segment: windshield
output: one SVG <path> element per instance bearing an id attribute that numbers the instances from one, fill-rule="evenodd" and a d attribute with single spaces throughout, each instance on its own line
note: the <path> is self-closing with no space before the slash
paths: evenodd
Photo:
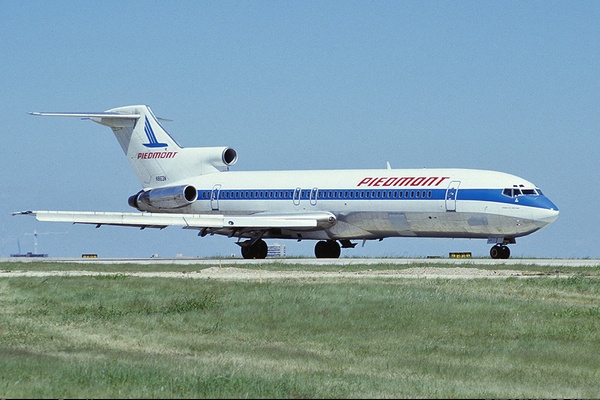
<path id="1" fill-rule="evenodd" d="M 523 185 L 513 185 L 513 187 L 511 188 L 505 188 L 502 193 L 506 196 L 510 197 L 525 196 L 533 196 L 542 195 L 542 191 L 536 188 L 535 189 L 529 188 L 525 189 Z"/>

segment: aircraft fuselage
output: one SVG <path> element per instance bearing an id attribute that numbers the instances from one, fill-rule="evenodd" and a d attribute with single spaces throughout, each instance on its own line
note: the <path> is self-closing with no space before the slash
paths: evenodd
<path id="1" fill-rule="evenodd" d="M 393 236 L 405 237 L 500 238 L 512 239 L 535 232 L 555 220 L 558 215 L 558 208 L 530 182 L 513 175 L 493 171 L 458 169 L 386 169 L 380 170 L 353 170 L 225 172 L 204 175 L 184 182 L 195 186 L 198 192 L 196 201 L 186 207 L 162 212 L 235 214 L 284 213 L 327 211 L 333 213 L 337 219 L 336 225 L 324 230 L 270 230 L 264 237 L 330 240 L 355 239 L 376 239 Z M 507 195 L 507 189 L 519 189 L 518 195 Z M 228 234 L 227 228 L 213 233 Z"/>

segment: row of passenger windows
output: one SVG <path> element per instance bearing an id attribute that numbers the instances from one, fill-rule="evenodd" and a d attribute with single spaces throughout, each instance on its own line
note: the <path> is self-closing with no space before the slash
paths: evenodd
<path id="1" fill-rule="evenodd" d="M 304 200 L 327 199 L 391 199 L 416 198 L 432 198 L 432 190 L 321 190 L 313 189 L 311 190 L 273 190 L 261 191 L 239 190 L 220 190 L 218 194 L 218 199 L 300 199 Z M 211 191 L 202 191 L 200 197 L 203 199 L 216 199 L 217 192 Z"/>

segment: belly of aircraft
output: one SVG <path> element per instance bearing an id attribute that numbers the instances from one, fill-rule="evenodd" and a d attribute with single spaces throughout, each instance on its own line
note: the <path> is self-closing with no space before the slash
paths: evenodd
<path id="1" fill-rule="evenodd" d="M 519 237 L 535 231 L 543 227 L 528 219 L 490 214 L 445 212 L 438 213 L 400 212 L 354 212 L 345 214 L 337 214 L 337 224 L 325 231 L 317 232 L 300 232 L 301 238 L 314 239 L 374 239 L 393 236 L 400 237 L 480 238 L 498 237 Z"/>

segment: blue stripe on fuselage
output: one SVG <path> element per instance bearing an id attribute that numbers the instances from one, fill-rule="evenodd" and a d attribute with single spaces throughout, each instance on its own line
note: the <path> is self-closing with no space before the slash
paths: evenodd
<path id="1" fill-rule="evenodd" d="M 294 189 L 238 189 L 234 190 L 220 189 L 218 201 L 239 200 L 277 200 L 324 201 L 337 200 L 350 201 L 359 200 L 412 201 L 445 200 L 447 189 L 419 189 L 319 189 L 315 198 L 315 193 L 309 189 L 302 189 L 299 197 L 294 197 Z M 503 194 L 503 189 L 457 189 L 457 201 L 480 201 L 510 204 L 554 210 L 559 210 L 545 195 L 523 195 L 515 197 L 510 197 Z M 198 190 L 198 200 L 204 200 L 211 201 L 213 190 Z"/>

